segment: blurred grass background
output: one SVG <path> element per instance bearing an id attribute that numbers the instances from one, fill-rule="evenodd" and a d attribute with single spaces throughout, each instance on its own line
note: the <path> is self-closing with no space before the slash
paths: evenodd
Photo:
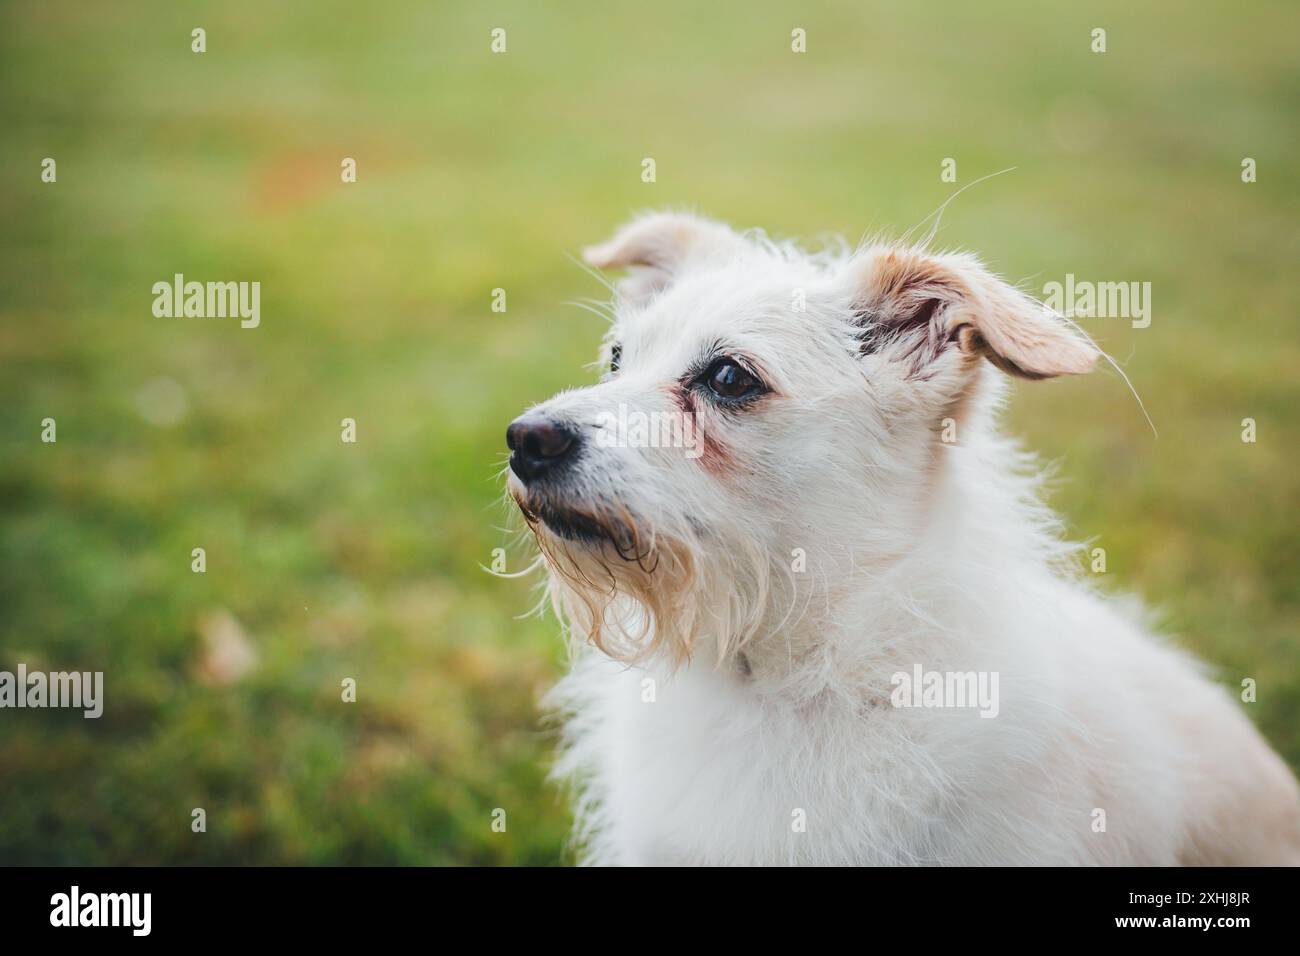
<path id="1" fill-rule="evenodd" d="M 603 291 L 566 258 L 640 208 L 676 203 L 785 236 L 906 230 L 953 192 L 938 176 L 944 156 L 958 160 L 958 185 L 1012 165 L 1018 170 L 972 189 L 948 208 L 940 243 L 975 249 L 1011 280 L 1151 281 L 1154 321 L 1145 331 L 1113 318 L 1085 323 L 1132 376 L 1161 432 L 1156 441 L 1116 375 L 1017 387 L 1010 425 L 1062 468 L 1055 499 L 1076 535 L 1108 550 L 1108 586 L 1143 593 L 1229 684 L 1260 682 L 1252 714 L 1294 767 L 1300 762 L 1296 305 L 1300 8 L 1292 2 L 1092 5 L 671 2 L 584 7 L 520 2 L 103 3 L 50 1 L 0 7 L 0 668 L 104 670 L 107 708 L 97 722 L 68 711 L 0 711 L 0 863 L 548 863 L 565 861 L 566 808 L 544 779 L 550 744 L 535 701 L 563 664 L 553 620 L 517 619 L 535 600 L 529 581 L 497 581 L 481 569 L 511 537 L 497 479 L 505 425 L 527 403 L 588 379 L 600 320 L 562 302 Z M 154 318 L 151 285 L 180 271 L 189 279 L 261 281 L 262 327 L 243 331 L 235 320 Z M 357 158 L 358 183 L 340 183 L 341 158 Z M 1091 29 L 1108 29 L 1108 53 L 1090 53 Z M 507 29 L 508 53 L 489 53 L 492 28 Z M 40 443 L 42 418 L 57 419 L 58 444 Z M 657 159 L 658 183 L 640 182 L 641 158 Z M 358 443 L 340 443 L 343 417 L 357 419 Z M 1242 418 L 1258 420 L 1258 443 L 1241 443 Z M 808 53 L 790 52 L 792 28 L 807 30 Z M 193 27 L 207 29 L 207 53 L 189 51 Z M 1245 156 L 1258 160 L 1259 182 L 1240 182 Z M 39 181 L 45 156 L 57 159 L 57 184 Z M 340 702 L 342 678 L 356 678 L 358 702 Z M 507 289 L 508 312 L 489 311 L 493 288 Z M 206 548 L 207 573 L 190 572 L 193 547 Z M 207 833 L 190 832 L 193 807 L 206 808 Z M 496 807 L 507 810 L 507 832 L 490 829 Z"/>

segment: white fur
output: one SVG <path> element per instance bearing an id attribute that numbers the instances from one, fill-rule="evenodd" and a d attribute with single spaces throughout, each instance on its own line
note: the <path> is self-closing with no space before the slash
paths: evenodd
<path id="1" fill-rule="evenodd" d="M 732 416 L 696 402 L 701 427 L 727 450 L 719 467 L 664 448 L 587 448 L 564 483 L 543 490 L 509 479 L 517 501 L 580 508 L 637 529 L 639 566 L 598 543 L 570 541 L 532 520 L 576 646 L 573 668 L 550 697 L 567 721 L 557 775 L 574 786 L 581 858 L 599 864 L 1091 864 L 1270 863 L 1300 861 L 1300 800 L 1293 777 L 1243 715 L 1243 707 L 1116 602 L 1092 591 L 1065 569 L 1071 551 L 1037 497 L 1034 462 L 994 431 L 1005 377 L 979 355 L 1039 377 L 1086 368 L 1092 348 L 966 258 L 878 246 L 815 256 L 689 216 L 660 214 L 637 220 L 588 256 L 599 266 L 634 270 L 619 290 L 609 342 L 622 345 L 622 369 L 597 386 L 563 393 L 533 410 L 581 428 L 621 402 L 648 411 L 672 409 L 671 383 L 714 345 L 752 358 L 779 394 Z M 1000 709 L 992 720 L 968 709 L 903 709 L 891 704 L 892 674 L 924 669 L 999 673 Z M 941 300 L 929 327 L 897 326 L 929 296 Z M 919 257 L 901 285 L 884 276 L 898 254 Z M 876 328 L 876 350 L 860 356 L 856 344 L 866 325 Z M 957 443 L 939 441 L 942 421 L 955 421 Z M 806 553 L 806 571 L 792 570 L 795 548 Z"/>

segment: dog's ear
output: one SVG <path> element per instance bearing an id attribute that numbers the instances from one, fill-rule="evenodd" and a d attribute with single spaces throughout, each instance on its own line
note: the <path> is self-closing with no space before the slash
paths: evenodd
<path id="1" fill-rule="evenodd" d="M 584 249 L 584 259 L 599 269 L 628 269 L 630 275 L 619 283 L 619 293 L 633 301 L 645 301 L 665 288 L 687 267 L 710 256 L 725 254 L 743 243 L 741 237 L 725 225 L 690 214 L 661 212 L 642 215 L 621 227 L 609 241 Z"/>
<path id="2" fill-rule="evenodd" d="M 933 255 L 915 248 L 876 245 L 856 255 L 851 269 L 856 290 L 853 302 L 863 353 L 890 350 L 906 358 L 917 372 L 953 350 L 970 357 L 981 355 L 1006 372 L 1032 380 L 1089 371 L 1100 354 L 1096 347 L 1039 304 L 988 271 L 975 257 L 964 254 Z"/>

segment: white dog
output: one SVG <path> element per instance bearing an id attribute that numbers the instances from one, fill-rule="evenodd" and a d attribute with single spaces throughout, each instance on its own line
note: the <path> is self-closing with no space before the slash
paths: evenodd
<path id="1" fill-rule="evenodd" d="M 510 491 L 535 534 L 575 650 L 574 668 L 552 695 L 566 717 L 566 742 L 556 773 L 575 784 L 579 837 L 586 862 L 626 864 L 1264 864 L 1300 861 L 1300 796 L 1294 779 L 1228 694 L 1112 602 L 1072 579 L 1055 520 L 1037 500 L 1032 460 L 994 432 L 1005 372 L 1033 380 L 1088 371 L 1099 354 L 1089 341 L 967 256 L 882 244 L 814 255 L 687 214 L 639 217 L 586 256 L 595 267 L 631 270 L 618 288 L 600 384 L 557 394 L 510 425 Z"/>

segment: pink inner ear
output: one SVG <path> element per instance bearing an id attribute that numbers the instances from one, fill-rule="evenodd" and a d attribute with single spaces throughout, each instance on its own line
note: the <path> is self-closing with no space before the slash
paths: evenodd
<path id="1" fill-rule="evenodd" d="M 904 318 L 897 324 L 901 331 L 913 330 L 919 332 L 929 330 L 934 320 L 935 314 L 942 303 L 939 298 L 928 297 L 919 300 L 914 311 L 911 315 Z"/>
<path id="2" fill-rule="evenodd" d="M 874 323 L 865 336 L 876 343 L 892 338 L 911 343 L 908 359 L 918 368 L 935 360 L 953 340 L 967 353 L 982 354 L 1006 372 L 1032 379 L 1087 372 L 1100 354 L 1091 344 L 1058 321 L 1045 314 L 1039 305 L 987 271 L 975 258 L 965 255 L 933 256 L 915 249 L 886 248 L 869 255 L 870 270 L 857 308 Z"/>
<path id="3" fill-rule="evenodd" d="M 900 333 L 919 332 L 935 320 L 937 312 L 946 304 L 959 302 L 968 295 L 959 278 L 933 258 L 913 250 L 884 249 L 871 259 L 871 271 L 861 297 L 862 309 L 877 322 Z"/>
<path id="4" fill-rule="evenodd" d="M 906 347 L 906 356 L 916 372 L 934 360 L 953 338 L 945 320 L 950 307 L 961 301 L 962 291 L 956 278 L 932 258 L 911 250 L 890 248 L 880 251 L 871 261 L 871 271 L 857 306 L 859 313 L 865 324 L 862 337 L 864 353 L 876 351 L 888 342 L 898 342 Z"/>

